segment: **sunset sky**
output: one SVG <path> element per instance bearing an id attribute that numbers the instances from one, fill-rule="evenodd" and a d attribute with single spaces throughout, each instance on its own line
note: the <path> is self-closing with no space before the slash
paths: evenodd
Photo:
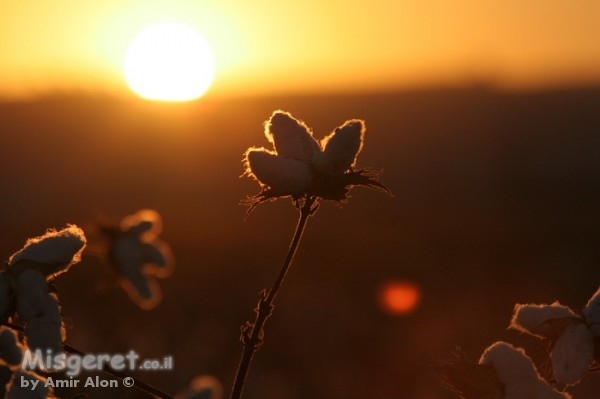
<path id="1" fill-rule="evenodd" d="M 177 0 L 1 0 L 0 5 L 0 97 L 29 96 L 47 92 L 73 90 L 115 92 L 127 90 L 123 77 L 123 58 L 128 44 L 139 31 L 155 22 L 178 21 L 191 25 L 205 36 L 213 49 L 216 66 L 215 80 L 209 91 L 215 94 L 250 94 L 310 91 L 378 90 L 443 84 L 457 85 L 486 82 L 509 88 L 523 88 L 558 85 L 600 83 L 600 0 L 561 1 L 555 0 L 499 1 L 485 0 L 409 0 L 393 2 L 385 0 L 307 0 L 303 1 Z"/>

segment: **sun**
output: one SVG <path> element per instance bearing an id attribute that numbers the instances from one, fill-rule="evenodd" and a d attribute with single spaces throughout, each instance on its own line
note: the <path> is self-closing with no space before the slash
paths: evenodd
<path id="1" fill-rule="evenodd" d="M 152 100 L 173 101 L 189 101 L 201 97 L 208 89 L 214 77 L 214 62 L 211 48 L 208 42 L 196 29 L 179 22 L 166 22 L 155 24 L 143 30 L 133 39 L 126 52 L 124 62 L 124 71 L 125 79 L 130 89 L 143 98 Z"/>

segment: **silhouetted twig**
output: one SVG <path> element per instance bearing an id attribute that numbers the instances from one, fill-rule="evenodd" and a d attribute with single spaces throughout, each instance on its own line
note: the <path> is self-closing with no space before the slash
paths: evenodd
<path id="1" fill-rule="evenodd" d="M 264 333 L 263 327 L 266 321 L 272 314 L 274 307 L 274 300 L 281 286 L 290 267 L 298 246 L 303 234 L 308 218 L 314 214 L 318 209 L 317 196 L 307 196 L 295 202 L 301 214 L 300 215 L 288 252 L 278 275 L 269 291 L 264 290 L 260 293 L 260 297 L 256 310 L 255 308 L 256 318 L 254 322 L 246 322 L 241 328 L 241 335 L 240 339 L 243 346 L 243 350 L 230 398 L 233 399 L 240 399 L 248 372 L 255 352 L 259 349 L 263 341 Z"/>

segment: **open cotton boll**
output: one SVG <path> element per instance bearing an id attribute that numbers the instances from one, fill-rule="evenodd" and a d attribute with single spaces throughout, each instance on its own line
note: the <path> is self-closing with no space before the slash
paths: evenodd
<path id="1" fill-rule="evenodd" d="M 43 311 L 49 291 L 48 284 L 44 275 L 41 271 L 34 269 L 29 270 L 25 270 L 18 275 L 16 279 L 16 294 L 17 312 L 20 318 L 26 322 L 36 317 Z"/>
<path id="2" fill-rule="evenodd" d="M 600 287 L 588 302 L 582 311 L 584 317 L 586 322 L 590 328 L 593 333 L 598 337 L 600 337 Z"/>
<path id="3" fill-rule="evenodd" d="M 33 351 L 39 349 L 44 352 L 49 350 L 55 355 L 62 353 L 63 351 L 62 343 L 65 339 L 66 334 L 60 312 L 60 308 L 58 300 L 55 295 L 49 294 L 47 296 L 40 315 L 28 321 L 25 327 L 26 342 L 28 347 Z"/>
<path id="4" fill-rule="evenodd" d="M 160 291 L 157 284 L 147 276 L 152 275 L 166 277 L 172 271 L 172 257 L 166 244 L 159 241 L 151 242 L 144 242 L 136 235 L 126 231 L 115 239 L 112 250 L 112 258 L 118 269 L 121 284 L 132 300 L 144 309 L 150 309 L 156 306 L 161 300 Z"/>
<path id="5" fill-rule="evenodd" d="M 347 121 L 341 126 L 337 128 L 328 136 L 322 141 L 323 153 L 318 168 L 323 172 L 331 174 L 341 174 L 352 168 L 355 164 L 357 156 L 362 148 L 365 130 L 366 130 L 364 121 L 355 119 Z"/>
<path id="6" fill-rule="evenodd" d="M 517 304 L 514 309 L 513 315 L 509 327 L 510 328 L 542 338 L 551 338 L 560 334 L 560 331 L 556 331 L 556 326 L 552 320 L 570 319 L 579 320 L 579 316 L 568 307 L 556 302 L 550 305 L 546 304 L 539 305 L 533 304 Z"/>
<path id="7" fill-rule="evenodd" d="M 298 195 L 304 193 L 314 180 L 314 175 L 309 165 L 296 159 L 284 158 L 273 154 L 263 149 L 250 149 L 246 154 L 246 163 L 249 173 L 257 180 L 264 185 L 268 186 L 275 195 Z"/>
<path id="8" fill-rule="evenodd" d="M 21 364 L 23 356 L 23 347 L 18 341 L 16 333 L 6 327 L 2 326 L 0 329 L 0 365 L 4 365 L 11 368 L 19 366 Z"/>
<path id="9" fill-rule="evenodd" d="M 268 140 L 273 143 L 276 153 L 281 157 L 294 159 L 309 164 L 313 162 L 319 155 L 321 151 L 319 144 L 314 138 L 309 128 L 303 122 L 296 119 L 290 114 L 279 110 L 274 112 L 270 118 L 265 124 L 265 134 Z"/>
<path id="10" fill-rule="evenodd" d="M 50 399 L 55 398 L 52 389 L 44 386 L 46 379 L 34 373 L 23 370 L 18 370 L 13 375 L 11 381 L 7 386 L 6 399 Z M 22 386 L 21 382 L 23 378 L 30 383 L 26 386 Z M 33 384 L 31 382 L 35 380 L 38 382 L 33 390 L 32 388 Z"/>
<path id="11" fill-rule="evenodd" d="M 32 350 L 40 349 L 44 350 L 49 349 L 56 353 L 62 352 L 62 343 L 65 333 L 60 312 L 58 300 L 55 295 L 49 293 L 48 286 L 44 275 L 38 270 L 25 270 L 17 276 L 16 285 L 16 289 L 17 295 L 16 299 L 18 316 L 26 323 L 25 332 L 28 347 Z"/>
<path id="12" fill-rule="evenodd" d="M 37 237 L 28 239 L 24 247 L 9 258 L 9 268 L 14 268 L 20 261 L 31 261 L 36 263 L 36 267 L 42 269 L 47 278 L 53 277 L 66 271 L 72 265 L 80 261 L 81 255 L 86 243 L 86 239 L 82 230 L 78 227 L 74 225 L 69 225 L 60 231 L 54 230 L 48 230 L 44 235 Z"/>
<path id="13" fill-rule="evenodd" d="M 594 339 L 593 334 L 584 323 L 580 323 L 567 326 L 562 334 L 555 343 L 550 355 L 555 378 L 558 382 L 571 385 L 580 381 L 583 376 L 588 370 L 590 365 L 594 359 Z"/>
<path id="14" fill-rule="evenodd" d="M 568 399 L 570 396 L 557 391 L 548 385 L 539 375 L 531 359 L 521 348 L 517 348 L 505 342 L 500 341 L 493 344 L 486 349 L 479 360 L 479 364 L 489 364 L 493 365 L 501 382 L 504 384 L 505 394 L 504 399 Z"/>

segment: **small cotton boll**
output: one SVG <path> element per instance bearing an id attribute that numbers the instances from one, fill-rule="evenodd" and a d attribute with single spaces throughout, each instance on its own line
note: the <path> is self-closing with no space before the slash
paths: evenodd
<path id="1" fill-rule="evenodd" d="M 600 337 L 600 289 L 598 289 L 594 295 L 590 299 L 582 311 L 584 317 L 591 330 L 595 335 L 596 337 Z"/>
<path id="2" fill-rule="evenodd" d="M 269 141 L 273 143 L 276 153 L 281 157 L 294 159 L 309 164 L 322 152 L 318 143 L 314 138 L 310 130 L 303 122 L 296 119 L 289 113 L 282 111 L 275 111 L 271 117 L 265 124 L 265 134 Z"/>
<path id="3" fill-rule="evenodd" d="M 44 305 L 41 309 L 41 313 L 34 318 L 27 321 L 24 329 L 26 337 L 27 346 L 33 351 L 39 349 L 46 353 L 47 350 L 51 350 L 54 356 L 63 352 L 62 343 L 65 339 L 66 334 L 60 312 L 60 308 L 58 300 L 55 295 L 50 294 L 46 296 Z"/>
<path id="4" fill-rule="evenodd" d="M 580 323 L 567 326 L 562 334 L 555 343 L 550 356 L 552 363 L 555 378 L 558 382 L 571 385 L 580 381 L 583 376 L 588 370 L 590 365 L 594 359 L 594 339 L 593 334 L 584 323 Z"/>
<path id="5" fill-rule="evenodd" d="M 0 365 L 11 367 L 15 367 L 21 364 L 23 356 L 23 347 L 18 341 L 16 333 L 12 330 L 3 326 L 0 329 Z"/>
<path id="6" fill-rule="evenodd" d="M 545 304 L 541 305 L 531 304 L 517 304 L 514 309 L 513 316 L 508 327 L 540 338 L 550 338 L 555 336 L 561 332 L 556 331 L 551 321 L 561 319 L 573 319 L 578 320 L 579 316 L 573 312 L 570 308 L 556 302 L 550 305 Z"/>
<path id="7" fill-rule="evenodd" d="M 363 120 L 349 120 L 339 127 L 322 141 L 323 153 L 317 165 L 318 169 L 326 173 L 333 174 L 341 174 L 352 168 L 355 164 L 358 153 L 361 151 L 366 128 Z"/>
<path id="8" fill-rule="evenodd" d="M 175 399 L 222 399 L 224 395 L 224 390 L 220 381 L 214 377 L 206 375 L 197 377 L 191 382 L 189 387 L 178 393 L 175 397 Z"/>
<path id="9" fill-rule="evenodd" d="M 161 300 L 160 288 L 150 276 L 167 277 L 173 269 L 173 256 L 167 244 L 157 239 L 147 240 L 147 236 L 139 236 L 136 231 L 128 230 L 114 238 L 110 256 L 118 272 L 120 284 L 134 302 L 143 309 L 153 309 Z"/>
<path id="10" fill-rule="evenodd" d="M 539 375 L 530 357 L 520 348 L 516 348 L 508 343 L 499 341 L 493 344 L 486 349 L 479 360 L 479 364 L 490 364 L 494 366 L 499 379 L 504 385 L 505 391 L 505 395 L 504 399 L 565 399 L 570 397 L 568 395 L 560 393 L 549 386 Z"/>
<path id="11" fill-rule="evenodd" d="M 313 181 L 314 175 L 309 165 L 303 162 L 293 159 L 280 157 L 264 150 L 254 149 L 246 152 L 246 162 L 248 166 L 250 174 L 261 183 L 269 187 L 275 195 L 300 195 L 306 191 Z"/>
<path id="12" fill-rule="evenodd" d="M 52 388 L 44 386 L 46 381 L 46 379 L 32 372 L 22 370 L 18 370 L 13 375 L 11 381 L 7 386 L 7 390 L 6 399 L 49 399 L 54 398 Z M 26 386 L 21 386 L 21 380 L 25 380 L 30 383 Z M 39 382 L 35 385 L 35 389 L 32 389 L 33 383 L 34 380 Z"/>
<path id="13" fill-rule="evenodd" d="M 67 271 L 70 266 L 80 261 L 82 252 L 86 243 L 86 239 L 82 230 L 78 227 L 74 225 L 69 225 L 60 231 L 50 230 L 41 236 L 29 239 L 21 250 L 13 254 L 9 259 L 9 268 L 15 268 L 18 262 L 26 261 L 30 261 L 45 265 L 43 271 L 48 278 L 53 277 Z"/>

